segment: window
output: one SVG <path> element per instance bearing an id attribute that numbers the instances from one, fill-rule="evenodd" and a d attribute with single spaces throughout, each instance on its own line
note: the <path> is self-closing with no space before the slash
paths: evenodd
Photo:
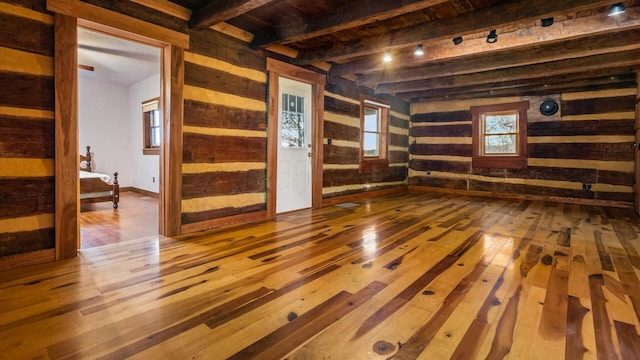
<path id="1" fill-rule="evenodd" d="M 361 108 L 361 131 L 360 154 L 360 172 L 365 173 L 388 169 L 387 143 L 388 123 L 389 110 L 390 105 L 377 99 L 361 96 L 360 102 Z"/>
<path id="2" fill-rule="evenodd" d="M 305 120 L 304 97 L 285 93 L 282 93 L 282 122 L 281 147 L 292 148 L 305 148 L 305 130 L 304 128 Z"/>
<path id="3" fill-rule="evenodd" d="M 148 155 L 155 154 L 159 154 L 159 148 L 161 140 L 161 118 L 159 108 L 159 99 L 155 98 L 142 103 L 143 131 L 143 154 Z"/>
<path id="4" fill-rule="evenodd" d="M 522 102 L 471 107 L 473 135 L 472 166 L 478 168 L 525 168 L 527 164 L 527 111 L 529 107 L 529 101 Z"/>

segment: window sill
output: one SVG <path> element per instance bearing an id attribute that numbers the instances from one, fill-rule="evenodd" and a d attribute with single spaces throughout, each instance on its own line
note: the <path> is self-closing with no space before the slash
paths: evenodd
<path id="1" fill-rule="evenodd" d="M 142 149 L 143 155 L 159 155 L 159 149 L 157 148 L 144 148 L 146 149 Z"/>
<path id="2" fill-rule="evenodd" d="M 371 160 L 361 160 L 360 165 L 360 173 L 362 174 L 366 173 L 370 173 L 382 171 L 386 171 L 389 166 L 388 159 L 373 159 Z"/>

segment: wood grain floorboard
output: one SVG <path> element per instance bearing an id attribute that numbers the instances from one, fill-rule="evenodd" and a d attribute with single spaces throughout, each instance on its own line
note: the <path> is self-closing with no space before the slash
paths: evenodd
<path id="1" fill-rule="evenodd" d="M 92 247 L 83 248 L 75 259 L 0 272 L 0 359 L 333 359 L 640 359 L 640 220 L 631 210 L 547 202 L 428 193 L 407 193 L 365 199 L 352 206 L 302 210 L 277 216 L 276 220 L 235 226 L 172 238 L 145 234 L 104 245 L 115 232 L 99 229 L 93 233 Z M 113 209 L 82 212 L 106 212 L 113 218 Z M 120 217 L 127 211 L 123 201 Z"/>
<path id="2" fill-rule="evenodd" d="M 118 209 L 113 209 L 112 202 L 89 203 L 81 205 L 81 212 L 78 220 L 80 225 L 81 248 L 84 249 L 132 240 L 148 236 L 156 236 L 158 232 L 158 200 L 133 192 L 125 191 L 120 193 L 120 201 Z"/>

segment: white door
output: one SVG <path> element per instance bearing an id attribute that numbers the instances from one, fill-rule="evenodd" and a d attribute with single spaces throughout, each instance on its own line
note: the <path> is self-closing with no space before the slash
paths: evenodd
<path id="1" fill-rule="evenodd" d="M 312 86 L 308 84 L 280 77 L 279 82 L 278 107 L 278 132 L 276 213 L 280 213 L 312 207 L 312 178 L 311 174 L 312 126 Z"/>

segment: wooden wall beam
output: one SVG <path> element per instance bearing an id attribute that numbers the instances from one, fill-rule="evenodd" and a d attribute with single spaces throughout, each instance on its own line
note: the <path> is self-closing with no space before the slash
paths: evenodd
<path id="1" fill-rule="evenodd" d="M 203 29 L 223 22 L 243 14 L 259 7 L 267 5 L 275 1 L 276 0 L 231 0 L 227 1 L 212 1 L 203 7 L 193 12 L 190 21 L 190 26 L 195 29 Z"/>
<path id="2" fill-rule="evenodd" d="M 172 16 L 179 18 L 183 20 L 189 20 L 193 11 L 189 9 L 167 0 L 130 0 L 133 2 L 165 13 Z"/>
<path id="3" fill-rule="evenodd" d="M 356 27 L 391 18 L 410 12 L 421 10 L 445 2 L 445 0 L 387 0 L 383 1 L 375 0 L 364 0 L 366 1 L 349 2 L 345 5 L 332 11 L 326 16 L 318 17 L 302 23 L 293 22 L 269 33 L 257 33 L 252 43 L 253 47 L 262 47 L 276 44 L 280 45 L 324 35 L 334 32 Z"/>
<path id="4" fill-rule="evenodd" d="M 56 146 L 55 167 L 55 221 L 56 259 L 63 259 L 75 257 L 77 252 L 80 236 L 78 220 L 79 212 L 79 175 L 78 112 L 77 94 L 78 90 L 77 67 L 77 19 L 63 14 L 56 14 L 54 19 L 55 27 L 55 63 L 54 67 L 55 79 L 55 142 Z"/>
<path id="5" fill-rule="evenodd" d="M 492 29 L 503 28 L 527 21 L 533 22 L 545 18 L 568 12 L 574 12 L 600 6 L 610 5 L 611 1 L 599 0 L 569 0 L 565 1 L 531 0 L 530 1 L 510 2 L 483 10 L 465 14 L 454 18 L 437 20 L 416 26 L 381 35 L 355 41 L 336 43 L 331 47 L 315 49 L 302 53 L 296 61 L 300 64 L 309 64 L 317 62 L 333 61 L 389 51 L 399 48 L 421 44 L 426 41 L 449 40 L 457 36 L 487 32 Z"/>

